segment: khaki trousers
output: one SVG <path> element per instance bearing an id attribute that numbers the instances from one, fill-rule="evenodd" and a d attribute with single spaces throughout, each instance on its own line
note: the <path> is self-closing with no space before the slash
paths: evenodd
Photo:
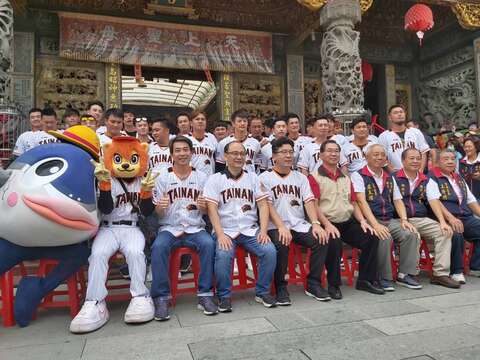
<path id="1" fill-rule="evenodd" d="M 447 276 L 450 274 L 451 236 L 443 235 L 439 223 L 432 219 L 425 217 L 423 218 L 409 218 L 409 222 L 415 227 L 420 234 L 421 238 L 425 239 L 429 243 L 433 243 L 434 246 L 435 258 L 433 266 L 433 276 Z"/>

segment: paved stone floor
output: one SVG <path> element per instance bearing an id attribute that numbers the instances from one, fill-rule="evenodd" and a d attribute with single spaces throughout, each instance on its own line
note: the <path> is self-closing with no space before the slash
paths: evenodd
<path id="1" fill-rule="evenodd" d="M 424 289 L 419 291 L 399 288 L 394 292 L 379 297 L 343 286 L 344 300 L 321 303 L 305 296 L 299 286 L 290 286 L 293 306 L 267 309 L 253 301 L 253 293 L 249 291 L 234 294 L 234 313 L 206 317 L 196 309 L 194 297 L 180 295 L 172 318 L 167 322 L 153 322 L 131 327 L 123 323 L 123 313 L 126 309 L 127 303 L 110 303 L 111 317 L 107 325 L 97 332 L 81 336 L 68 333 L 69 316 L 67 310 L 60 309 L 41 311 L 36 321 L 26 328 L 0 328 L 0 360 L 43 359 L 53 360 L 80 359 L 252 359 L 273 360 L 336 359 L 361 360 L 365 359 L 480 360 L 480 279 L 468 277 L 468 284 L 458 291 L 430 285 L 427 278 L 422 278 Z"/>

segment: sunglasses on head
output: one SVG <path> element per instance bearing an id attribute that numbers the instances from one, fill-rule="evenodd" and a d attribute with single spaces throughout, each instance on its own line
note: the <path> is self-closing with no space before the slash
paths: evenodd
<path id="1" fill-rule="evenodd" d="M 145 117 L 139 117 L 135 118 L 135 121 L 138 122 L 144 121 L 148 121 L 149 120 Z"/>
<path id="2" fill-rule="evenodd" d="M 96 121 L 96 119 L 92 116 L 82 116 L 81 119 L 81 121 L 85 121 L 89 122 L 92 121 Z"/>

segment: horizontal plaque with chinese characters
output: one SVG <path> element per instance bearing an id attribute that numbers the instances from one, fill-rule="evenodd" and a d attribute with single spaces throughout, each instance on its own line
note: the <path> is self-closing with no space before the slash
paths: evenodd
<path id="1" fill-rule="evenodd" d="M 261 32 L 232 30 L 195 26 L 143 21 L 131 19 L 98 16 L 60 13 L 60 56 L 72 59 L 127 64 L 139 64 L 149 66 L 159 66 L 168 68 L 205 69 L 217 71 L 269 73 L 273 73 L 272 40 L 271 34 Z"/>

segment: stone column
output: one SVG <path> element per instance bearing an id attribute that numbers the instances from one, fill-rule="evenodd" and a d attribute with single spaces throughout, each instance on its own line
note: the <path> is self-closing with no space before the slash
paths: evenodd
<path id="1" fill-rule="evenodd" d="M 360 32 L 354 30 L 354 26 L 361 21 L 361 9 L 358 0 L 336 0 L 327 2 L 322 9 L 320 15 L 320 23 L 324 31 L 321 48 L 322 76 L 324 103 L 324 111 L 337 113 L 341 117 L 362 113 L 364 104 L 363 81 L 361 70 L 361 61 L 359 53 Z"/>
<path id="2" fill-rule="evenodd" d="M 6 102 L 9 101 L 11 77 L 10 73 L 10 69 L 12 62 L 12 51 L 13 29 L 13 10 L 9 0 L 0 0 L 0 101 L 2 100 Z"/>
<path id="3" fill-rule="evenodd" d="M 292 112 L 300 116 L 301 121 L 304 121 L 305 110 L 304 89 L 304 67 L 303 56 L 299 55 L 287 55 L 287 91 L 288 107 L 287 105 L 288 112 Z M 304 128 L 304 122 L 301 127 Z"/>
<path id="4" fill-rule="evenodd" d="M 388 112 L 388 108 L 396 103 L 396 95 L 395 66 L 392 64 L 386 64 L 385 67 L 385 81 L 386 103 L 386 108 Z M 408 115 L 411 116 L 411 114 Z"/>

